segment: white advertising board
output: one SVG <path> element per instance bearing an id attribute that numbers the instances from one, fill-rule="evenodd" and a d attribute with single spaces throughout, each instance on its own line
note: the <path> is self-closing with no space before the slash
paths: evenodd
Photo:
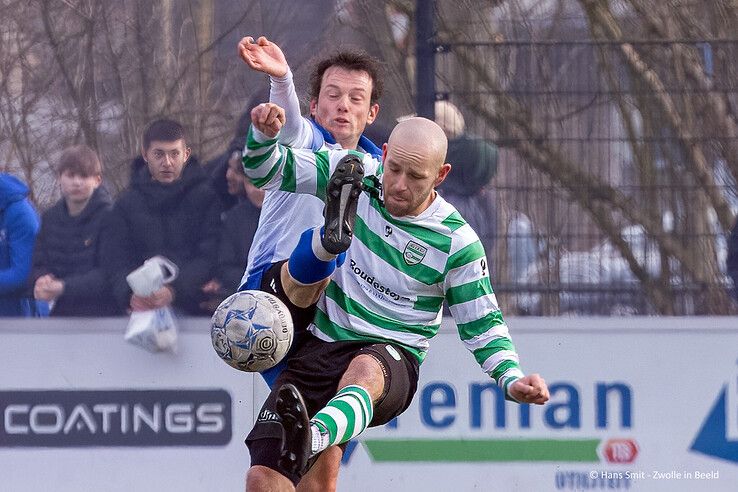
<path id="1" fill-rule="evenodd" d="M 422 380 L 412 406 L 391 426 L 367 431 L 342 474 L 343 483 L 358 484 L 367 479 L 378 490 L 447 490 L 540 491 L 551 490 L 738 491 L 738 321 L 734 318 L 571 318 L 542 319 L 520 318 L 508 321 L 525 371 L 541 373 L 551 388 L 551 401 L 545 406 L 506 405 L 453 334 L 446 332 L 432 348 L 421 370 Z M 353 467 L 353 459 L 365 466 Z"/>
<path id="2" fill-rule="evenodd" d="M 457 338 L 450 320 L 431 344 L 413 405 L 394 422 L 368 431 L 346 451 L 338 490 L 447 490 L 538 491 L 555 490 L 732 491 L 738 487 L 738 318 L 518 318 L 508 320 L 526 372 L 539 372 L 551 387 L 551 401 L 541 408 L 505 403 Z M 242 490 L 249 458 L 243 440 L 267 391 L 260 377 L 233 370 L 218 359 L 210 345 L 208 319 L 183 320 L 177 354 L 151 354 L 122 340 L 126 320 L 0 320 L 0 471 L 2 491 L 179 491 Z"/>
<path id="3" fill-rule="evenodd" d="M 1 491 L 172 491 L 243 490 L 243 477 L 250 458 L 241 438 L 253 424 L 254 375 L 237 372 L 220 361 L 210 345 L 209 319 L 183 320 L 177 353 L 152 354 L 123 340 L 126 321 L 122 319 L 50 321 L 0 320 L 0 358 L 3 362 L 0 374 L 0 401 L 3 423 L 0 438 Z"/>

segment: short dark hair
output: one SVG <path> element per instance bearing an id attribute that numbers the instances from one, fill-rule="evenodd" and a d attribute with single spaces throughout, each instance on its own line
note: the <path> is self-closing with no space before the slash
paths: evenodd
<path id="1" fill-rule="evenodd" d="M 143 149 L 147 150 L 152 141 L 174 142 L 181 139 L 185 141 L 186 145 L 187 137 L 186 132 L 183 126 L 179 123 L 173 120 L 165 119 L 158 119 L 149 124 L 143 134 Z"/>
<path id="2" fill-rule="evenodd" d="M 67 148 L 63 151 L 57 165 L 56 170 L 59 176 L 68 171 L 73 174 L 86 177 L 102 175 L 102 167 L 97 153 L 91 148 L 86 145 L 76 145 Z"/>
<path id="3" fill-rule="evenodd" d="M 369 76 L 372 82 L 372 89 L 370 99 L 370 104 L 376 104 L 381 96 L 383 91 L 382 70 L 380 61 L 363 51 L 353 51 L 352 50 L 339 52 L 319 62 L 310 77 L 310 95 L 311 99 L 317 99 L 319 95 L 323 77 L 326 70 L 332 67 L 337 67 L 349 70 L 366 72 Z"/>

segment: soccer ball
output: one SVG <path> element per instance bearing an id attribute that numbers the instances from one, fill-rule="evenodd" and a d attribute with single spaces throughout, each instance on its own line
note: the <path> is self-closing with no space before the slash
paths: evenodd
<path id="1" fill-rule="evenodd" d="M 217 308 L 211 319 L 211 335 L 213 347 L 222 360 L 232 367 L 246 372 L 258 372 L 271 368 L 282 360 L 289 349 L 293 339 L 293 322 L 288 309 L 283 302 L 273 295 L 262 291 L 254 290 L 246 290 L 234 294 L 225 299 Z"/>

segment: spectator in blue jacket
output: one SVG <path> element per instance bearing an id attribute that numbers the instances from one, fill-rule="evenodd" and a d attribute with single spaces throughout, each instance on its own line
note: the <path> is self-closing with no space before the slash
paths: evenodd
<path id="1" fill-rule="evenodd" d="M 29 193 L 28 187 L 14 176 L 0 172 L 0 316 L 29 316 L 33 314 L 35 304 L 28 294 L 28 280 L 31 269 L 32 255 L 35 241 L 39 228 L 39 217 L 27 197 Z"/>
<path id="2" fill-rule="evenodd" d="M 106 190 L 102 187 L 102 168 L 98 156 L 94 150 L 84 145 L 79 145 L 64 149 L 56 170 L 62 196 L 58 203 L 44 213 L 34 253 L 33 272 L 34 298 L 54 304 L 51 311 L 51 316 L 113 316 L 117 311 L 100 259 L 100 235 L 103 224 L 111 210 L 111 200 Z"/>

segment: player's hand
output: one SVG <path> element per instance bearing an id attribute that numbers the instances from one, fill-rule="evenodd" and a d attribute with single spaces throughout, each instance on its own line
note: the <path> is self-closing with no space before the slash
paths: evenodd
<path id="1" fill-rule="evenodd" d="M 517 380 L 510 385 L 509 390 L 510 395 L 516 400 L 521 403 L 537 404 L 541 405 L 548 401 L 550 396 L 548 388 L 544 379 L 537 374 L 532 374 Z"/>
<path id="2" fill-rule="evenodd" d="M 279 106 L 273 103 L 262 103 L 253 108 L 251 112 L 252 123 L 254 127 L 270 138 L 274 138 L 278 134 L 285 122 L 285 110 Z"/>
<path id="3" fill-rule="evenodd" d="M 262 36 L 255 42 L 253 38 L 249 36 L 242 38 L 238 45 L 238 52 L 241 58 L 253 69 L 277 78 L 284 77 L 289 68 L 285 57 L 279 46 L 269 41 L 266 37 Z"/>

